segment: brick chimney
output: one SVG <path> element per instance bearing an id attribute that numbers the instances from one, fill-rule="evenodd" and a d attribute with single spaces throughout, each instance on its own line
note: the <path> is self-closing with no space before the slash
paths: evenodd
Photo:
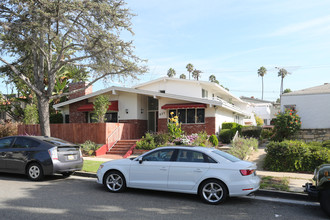
<path id="1" fill-rule="evenodd" d="M 92 93 L 92 86 L 88 87 L 88 88 L 78 92 L 74 93 L 70 95 L 69 96 L 69 100 L 74 99 L 79 97 L 84 96 L 88 94 Z M 89 82 L 87 82 L 81 81 L 83 82 L 79 82 L 71 83 L 69 85 L 69 92 L 70 92 L 77 89 L 84 88 L 85 88 L 88 83 Z"/>

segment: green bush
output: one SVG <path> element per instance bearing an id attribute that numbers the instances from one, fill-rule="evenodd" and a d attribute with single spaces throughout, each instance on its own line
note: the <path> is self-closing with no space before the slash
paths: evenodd
<path id="1" fill-rule="evenodd" d="M 232 148 L 229 151 L 229 153 L 241 159 L 245 159 L 248 156 L 254 151 L 258 149 L 258 140 L 254 138 L 249 138 L 239 137 L 235 139 L 232 144 Z"/>
<path id="2" fill-rule="evenodd" d="M 229 144 L 232 140 L 235 134 L 233 131 L 233 129 L 223 129 L 220 131 L 219 138 L 219 139 L 222 143 Z"/>
<path id="3" fill-rule="evenodd" d="M 236 134 L 236 130 L 237 131 L 241 132 L 241 130 L 243 126 L 237 123 L 233 122 L 225 122 L 223 123 L 222 124 L 222 129 L 234 129 L 234 130 Z"/>
<path id="4" fill-rule="evenodd" d="M 98 148 L 99 150 L 100 145 L 97 144 L 89 140 L 88 140 L 82 144 L 81 145 L 82 150 L 84 155 L 88 155 L 90 156 L 95 155 L 95 152 Z"/>
<path id="5" fill-rule="evenodd" d="M 323 141 L 322 146 L 326 148 L 330 149 L 330 140 L 325 140 L 327 141 Z"/>
<path id="6" fill-rule="evenodd" d="M 212 134 L 214 135 L 212 135 L 209 137 L 209 141 L 212 145 L 213 146 L 218 146 L 218 137 L 217 139 L 216 135 Z"/>
<path id="7" fill-rule="evenodd" d="M 9 122 L 10 123 L 0 124 L 0 138 L 10 136 L 17 135 L 18 132 L 17 123 L 13 123 Z"/>
<path id="8" fill-rule="evenodd" d="M 50 117 L 50 123 L 52 124 L 59 123 L 63 123 L 63 115 L 60 113 L 54 113 L 56 114 L 51 114 Z"/>
<path id="9" fill-rule="evenodd" d="M 289 139 L 295 136 L 295 135 L 299 130 L 301 126 L 301 122 L 299 116 L 295 110 L 286 110 L 285 112 L 279 113 L 274 121 L 274 130 L 275 134 L 273 138 L 273 140 L 277 141 L 281 141 L 285 139 Z"/>
<path id="10" fill-rule="evenodd" d="M 274 136 L 274 132 L 273 129 L 267 129 L 263 128 L 261 132 L 260 137 L 261 139 L 265 139 L 269 140 L 272 136 L 273 134 Z"/>
<path id="11" fill-rule="evenodd" d="M 306 144 L 305 142 L 301 141 L 291 141 L 287 140 L 282 142 L 271 142 L 267 145 L 266 150 L 267 154 L 265 160 L 264 168 L 267 170 L 277 171 L 281 171 L 298 172 L 296 171 L 304 172 L 308 171 L 312 172 L 316 167 L 324 163 L 330 163 L 330 150 L 322 147 L 317 144 L 310 143 Z"/>
<path id="12" fill-rule="evenodd" d="M 261 127 L 253 126 L 249 126 L 247 127 L 243 127 L 241 130 L 241 136 L 250 138 L 251 137 L 259 139 L 260 137 L 260 136 L 262 129 Z"/>
<path id="13" fill-rule="evenodd" d="M 147 134 L 140 139 L 142 140 L 137 141 L 136 145 L 136 149 L 148 150 L 152 150 L 152 149 L 156 148 L 156 146 L 153 135 L 150 133 L 145 133 Z"/>
<path id="14" fill-rule="evenodd" d="M 166 144 L 166 142 L 167 144 L 170 138 L 170 135 L 167 133 L 155 133 L 157 134 L 153 134 L 154 141 L 156 146 L 161 146 Z"/>

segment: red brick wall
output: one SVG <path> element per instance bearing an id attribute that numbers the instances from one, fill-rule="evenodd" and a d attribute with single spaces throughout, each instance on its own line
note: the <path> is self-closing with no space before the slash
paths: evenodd
<path id="1" fill-rule="evenodd" d="M 84 112 L 80 112 L 76 110 L 79 108 L 79 107 L 88 103 L 88 100 L 86 99 L 81 101 L 80 101 L 69 105 L 69 117 L 70 123 L 87 123 L 86 118 L 86 113 Z"/>
<path id="2" fill-rule="evenodd" d="M 91 86 L 86 89 L 75 93 L 69 96 L 69 99 L 73 99 L 79 97 L 92 93 L 92 86 Z M 69 84 L 69 92 L 70 92 L 77 89 L 83 88 L 88 84 L 85 82 L 75 82 L 77 83 L 73 83 Z"/>
<path id="3" fill-rule="evenodd" d="M 203 124 L 182 124 L 181 128 L 187 134 L 198 133 L 202 131 L 206 131 L 208 135 L 216 134 L 215 133 L 215 117 L 206 117 L 205 119 L 205 123 Z M 158 131 L 161 132 L 167 132 L 167 119 L 159 119 L 158 122 Z"/>
<path id="4" fill-rule="evenodd" d="M 134 124 L 136 125 L 135 129 L 137 130 L 135 131 L 138 138 L 141 138 L 147 131 L 147 120 L 119 120 L 119 123 L 129 123 Z"/>

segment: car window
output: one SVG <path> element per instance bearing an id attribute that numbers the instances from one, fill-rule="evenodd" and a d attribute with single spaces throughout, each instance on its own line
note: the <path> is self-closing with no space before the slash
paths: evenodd
<path id="1" fill-rule="evenodd" d="M 205 162 L 209 162 L 204 159 L 208 157 L 201 152 L 189 150 L 179 150 L 177 161 L 180 162 L 198 162 L 202 163 Z"/>
<path id="2" fill-rule="evenodd" d="M 145 156 L 143 158 L 144 161 L 170 161 L 172 157 L 175 150 L 176 149 L 161 149 L 163 150 L 158 150 L 149 154 L 148 154 Z"/>
<path id="3" fill-rule="evenodd" d="M 211 151 L 216 154 L 217 154 L 230 161 L 233 162 L 241 161 L 240 159 L 232 155 L 222 151 L 218 150 L 213 150 L 215 151 Z"/>
<path id="4" fill-rule="evenodd" d="M 39 142 L 36 141 L 28 138 L 19 138 L 21 137 L 17 138 L 13 146 L 13 148 L 30 148 L 37 147 L 39 146 Z"/>
<path id="5" fill-rule="evenodd" d="M 9 148 L 11 145 L 14 139 L 13 137 L 8 137 L 10 138 L 5 138 L 0 140 L 0 149 L 7 148 Z"/>

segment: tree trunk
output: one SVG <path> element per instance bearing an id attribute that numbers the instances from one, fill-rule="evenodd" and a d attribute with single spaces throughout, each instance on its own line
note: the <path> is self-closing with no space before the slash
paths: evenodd
<path id="1" fill-rule="evenodd" d="M 262 79 L 262 101 L 263 99 L 264 87 L 263 76 Z"/>
<path id="2" fill-rule="evenodd" d="M 284 94 L 283 93 L 283 81 L 284 77 L 281 77 L 281 88 L 280 95 Z"/>
<path id="3" fill-rule="evenodd" d="M 49 111 L 49 99 L 46 97 L 41 96 L 37 96 L 38 102 L 39 124 L 40 122 L 41 135 L 44 136 L 51 136 L 50 130 Z"/>

